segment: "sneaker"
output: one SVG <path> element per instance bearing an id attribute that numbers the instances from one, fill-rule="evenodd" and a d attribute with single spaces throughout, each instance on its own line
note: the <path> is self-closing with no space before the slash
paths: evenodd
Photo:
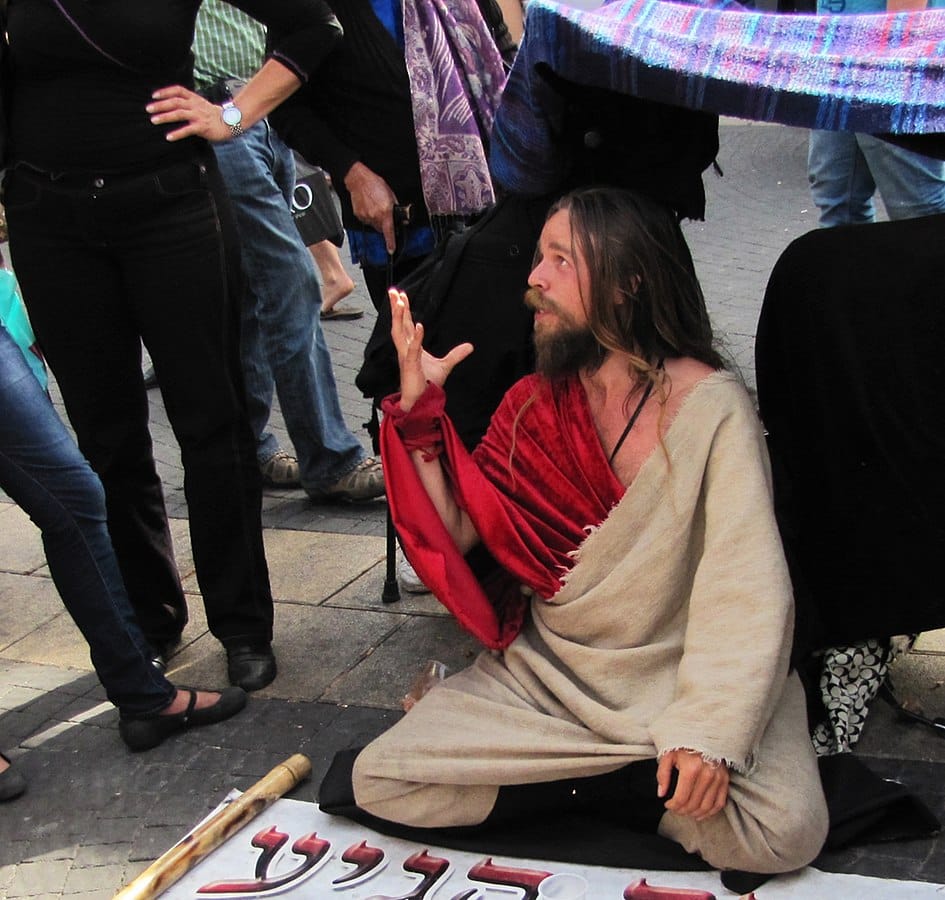
<path id="1" fill-rule="evenodd" d="M 429 589 L 419 577 L 414 569 L 399 548 L 397 552 L 396 571 L 396 576 L 398 584 L 401 590 L 407 593 L 415 594 L 430 593 Z"/>
<path id="2" fill-rule="evenodd" d="M 310 498 L 315 502 L 323 502 L 337 500 L 358 501 L 372 499 L 383 495 L 385 491 L 384 477 L 381 461 L 373 457 L 368 457 L 333 484 L 321 489 L 309 491 Z"/>
<path id="3" fill-rule="evenodd" d="M 300 486 L 300 472 L 298 462 L 296 458 L 281 448 L 260 464 L 260 468 L 264 482 L 267 486 L 277 488 L 292 488 Z"/>

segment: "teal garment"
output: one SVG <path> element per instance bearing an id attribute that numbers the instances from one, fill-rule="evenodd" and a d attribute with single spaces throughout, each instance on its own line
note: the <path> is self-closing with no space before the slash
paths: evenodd
<path id="1" fill-rule="evenodd" d="M 22 300 L 19 293 L 15 277 L 12 272 L 4 268 L 0 268 L 0 322 L 18 345 L 31 369 L 44 390 L 48 388 L 48 378 L 44 364 L 36 346 L 35 338 Z"/>
<path id="2" fill-rule="evenodd" d="M 249 80 L 263 64 L 266 36 L 265 27 L 247 14 L 221 0 L 204 0 L 198 12 L 193 47 L 195 57 L 194 74 L 195 84 L 198 90 L 204 90 L 219 82 L 234 79 Z"/>

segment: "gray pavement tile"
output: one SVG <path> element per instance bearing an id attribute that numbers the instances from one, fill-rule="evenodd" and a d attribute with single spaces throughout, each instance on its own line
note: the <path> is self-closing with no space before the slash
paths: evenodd
<path id="1" fill-rule="evenodd" d="M 312 761 L 312 774 L 311 779 L 292 793 L 299 798 L 310 800 L 316 797 L 318 785 L 324 776 L 335 754 L 341 750 L 363 746 L 399 720 L 403 715 L 402 711 L 376 709 L 351 705 L 309 704 L 307 715 L 310 737 L 301 750 Z"/>
<path id="2" fill-rule="evenodd" d="M 399 593 L 400 599 L 394 602 L 384 602 L 383 597 L 386 575 L 386 561 L 382 560 L 364 575 L 325 601 L 325 606 L 335 606 L 353 609 L 361 609 L 411 615 L 440 616 L 449 616 L 448 611 L 430 593 L 414 594 L 403 591 Z"/>
<path id="3" fill-rule="evenodd" d="M 0 896 L 5 898 L 8 897 L 8 889 L 14 878 L 16 873 L 16 865 L 0 865 Z M 26 847 L 23 852 L 27 852 Z"/>
<path id="4" fill-rule="evenodd" d="M 38 529 L 24 512 L 12 503 L 7 502 L 0 504 L 0 565 L 3 571 L 24 574 L 32 573 L 45 566 L 46 562 Z"/>
<path id="5" fill-rule="evenodd" d="M 7 655 L 10 648 L 27 638 L 39 627 L 45 625 L 64 613 L 62 601 L 51 580 L 17 573 L 0 572 L 0 603 L 9 613 L 0 618 L 0 651 Z"/>
<path id="6" fill-rule="evenodd" d="M 141 871 L 146 868 L 148 863 L 159 856 L 172 846 L 180 839 L 181 835 L 179 826 L 173 825 L 149 825 L 138 833 L 129 853 L 128 859 L 130 863 L 142 863 Z"/>
<path id="7" fill-rule="evenodd" d="M 452 618 L 411 617 L 368 656 L 334 682 L 324 694 L 325 700 L 398 710 L 402 708 L 402 699 L 430 660 L 443 662 L 451 673 L 467 667 L 478 652 L 479 646 L 475 640 L 461 630 Z"/>
<path id="8" fill-rule="evenodd" d="M 33 735 L 53 723 L 43 711 L 39 710 L 34 711 L 31 707 L 27 706 L 20 709 L 2 715 L 2 731 L 4 744 L 10 749 L 26 741 Z"/>
<path id="9" fill-rule="evenodd" d="M 39 691 L 57 690 L 78 696 L 88 691 L 88 681 L 86 675 L 39 663 L 27 663 L 6 659 L 0 660 L 0 671 L 2 678 L 0 685 L 0 698 L 7 689 L 14 686 L 26 686 Z"/>
<path id="10" fill-rule="evenodd" d="M 857 752 L 870 757 L 906 760 L 921 760 L 945 763 L 945 740 L 929 728 L 900 718 L 894 709 L 879 697 L 873 702 L 861 737 L 857 745 Z M 909 679 L 905 677 L 904 671 L 907 661 L 903 659 L 897 675 L 896 686 L 898 692 L 904 696 L 912 693 Z M 939 675 L 945 674 L 945 663 L 939 666 Z"/>
<path id="11" fill-rule="evenodd" d="M 287 699 L 320 699 L 330 684 L 353 667 L 405 621 L 405 616 L 382 612 L 367 612 L 325 607 L 310 608 L 281 604 L 277 621 L 274 645 L 278 650 L 282 675 L 266 692 L 266 696 L 280 696 Z"/>
<path id="12" fill-rule="evenodd" d="M 17 640 L 2 650 L 6 658 L 32 662 L 43 663 L 67 669 L 92 671 L 88 645 L 70 616 L 63 608 L 61 601 L 50 584 L 50 589 L 59 605 L 58 614 L 33 628 Z"/>
<path id="13" fill-rule="evenodd" d="M 109 884 L 119 882 L 123 876 L 125 866 L 124 861 L 88 867 L 74 867 L 69 870 L 64 887 L 63 893 L 71 898 L 77 894 L 88 894 L 98 892 L 102 883 Z"/>
<path id="14" fill-rule="evenodd" d="M 8 899 L 33 897 L 46 898 L 58 896 L 62 893 L 71 864 L 69 860 L 48 860 L 44 859 L 24 863 L 17 865 L 14 877 L 5 892 Z"/>
<path id="15" fill-rule="evenodd" d="M 266 531 L 265 543 L 273 594 L 275 599 L 300 603 L 320 603 L 332 596 L 375 566 L 384 556 L 384 541 L 378 537 L 359 535 L 319 533 L 281 529 Z"/>
<path id="16" fill-rule="evenodd" d="M 129 817 L 121 818 L 98 816 L 95 823 L 95 834 L 88 837 L 88 842 L 79 845 L 75 855 L 75 864 L 92 866 L 110 864 L 117 859 L 126 859 L 128 846 L 134 833 L 139 827 L 143 827 L 137 818 Z"/>
<path id="17" fill-rule="evenodd" d="M 386 512 L 386 504 L 383 500 L 369 501 L 362 503 L 337 503 L 313 504 L 307 497 L 288 499 L 278 510 L 271 513 L 264 522 L 265 526 L 308 531 L 383 535 Z"/>
<path id="18" fill-rule="evenodd" d="M 69 716 L 62 713 L 73 704 L 75 697 L 59 691 L 47 691 L 3 714 L 0 718 L 5 729 L 10 721 L 16 720 L 20 722 L 31 721 L 37 723 L 37 727 L 42 727 L 47 721 L 65 721 Z"/>
<path id="19" fill-rule="evenodd" d="M 111 887 L 106 889 L 99 889 L 68 894 L 68 900 L 111 900 L 117 891 Z M 115 887 L 119 887 L 123 884 L 119 882 Z"/>

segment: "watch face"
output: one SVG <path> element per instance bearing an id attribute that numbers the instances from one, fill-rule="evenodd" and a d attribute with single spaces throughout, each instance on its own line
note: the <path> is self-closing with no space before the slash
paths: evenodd
<path id="1" fill-rule="evenodd" d="M 234 105 L 231 103 L 222 107 L 222 117 L 224 122 L 228 125 L 232 127 L 240 124 L 242 117 L 241 111 Z"/>

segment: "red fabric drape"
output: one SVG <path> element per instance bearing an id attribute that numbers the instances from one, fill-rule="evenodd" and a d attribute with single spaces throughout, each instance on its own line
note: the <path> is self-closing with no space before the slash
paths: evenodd
<path id="1" fill-rule="evenodd" d="M 550 598 L 559 590 L 561 577 L 574 565 L 571 554 L 586 537 L 586 529 L 602 522 L 623 494 L 623 487 L 615 477 L 599 443 L 582 386 L 576 378 L 553 384 L 531 375 L 511 388 L 494 416 L 488 432 L 472 455 L 465 449 L 444 411 L 445 393 L 432 384 L 408 415 L 401 412 L 397 395 L 385 399 L 381 441 L 389 504 L 407 556 L 422 580 L 467 630 L 492 649 L 507 646 L 521 628 L 528 602 L 517 590 L 523 584 L 543 598 Z M 453 543 L 418 477 L 410 457 L 410 448 L 437 438 L 442 440 L 444 463 L 458 503 L 468 512 L 483 542 L 508 575 L 509 579 L 482 587 Z"/>

